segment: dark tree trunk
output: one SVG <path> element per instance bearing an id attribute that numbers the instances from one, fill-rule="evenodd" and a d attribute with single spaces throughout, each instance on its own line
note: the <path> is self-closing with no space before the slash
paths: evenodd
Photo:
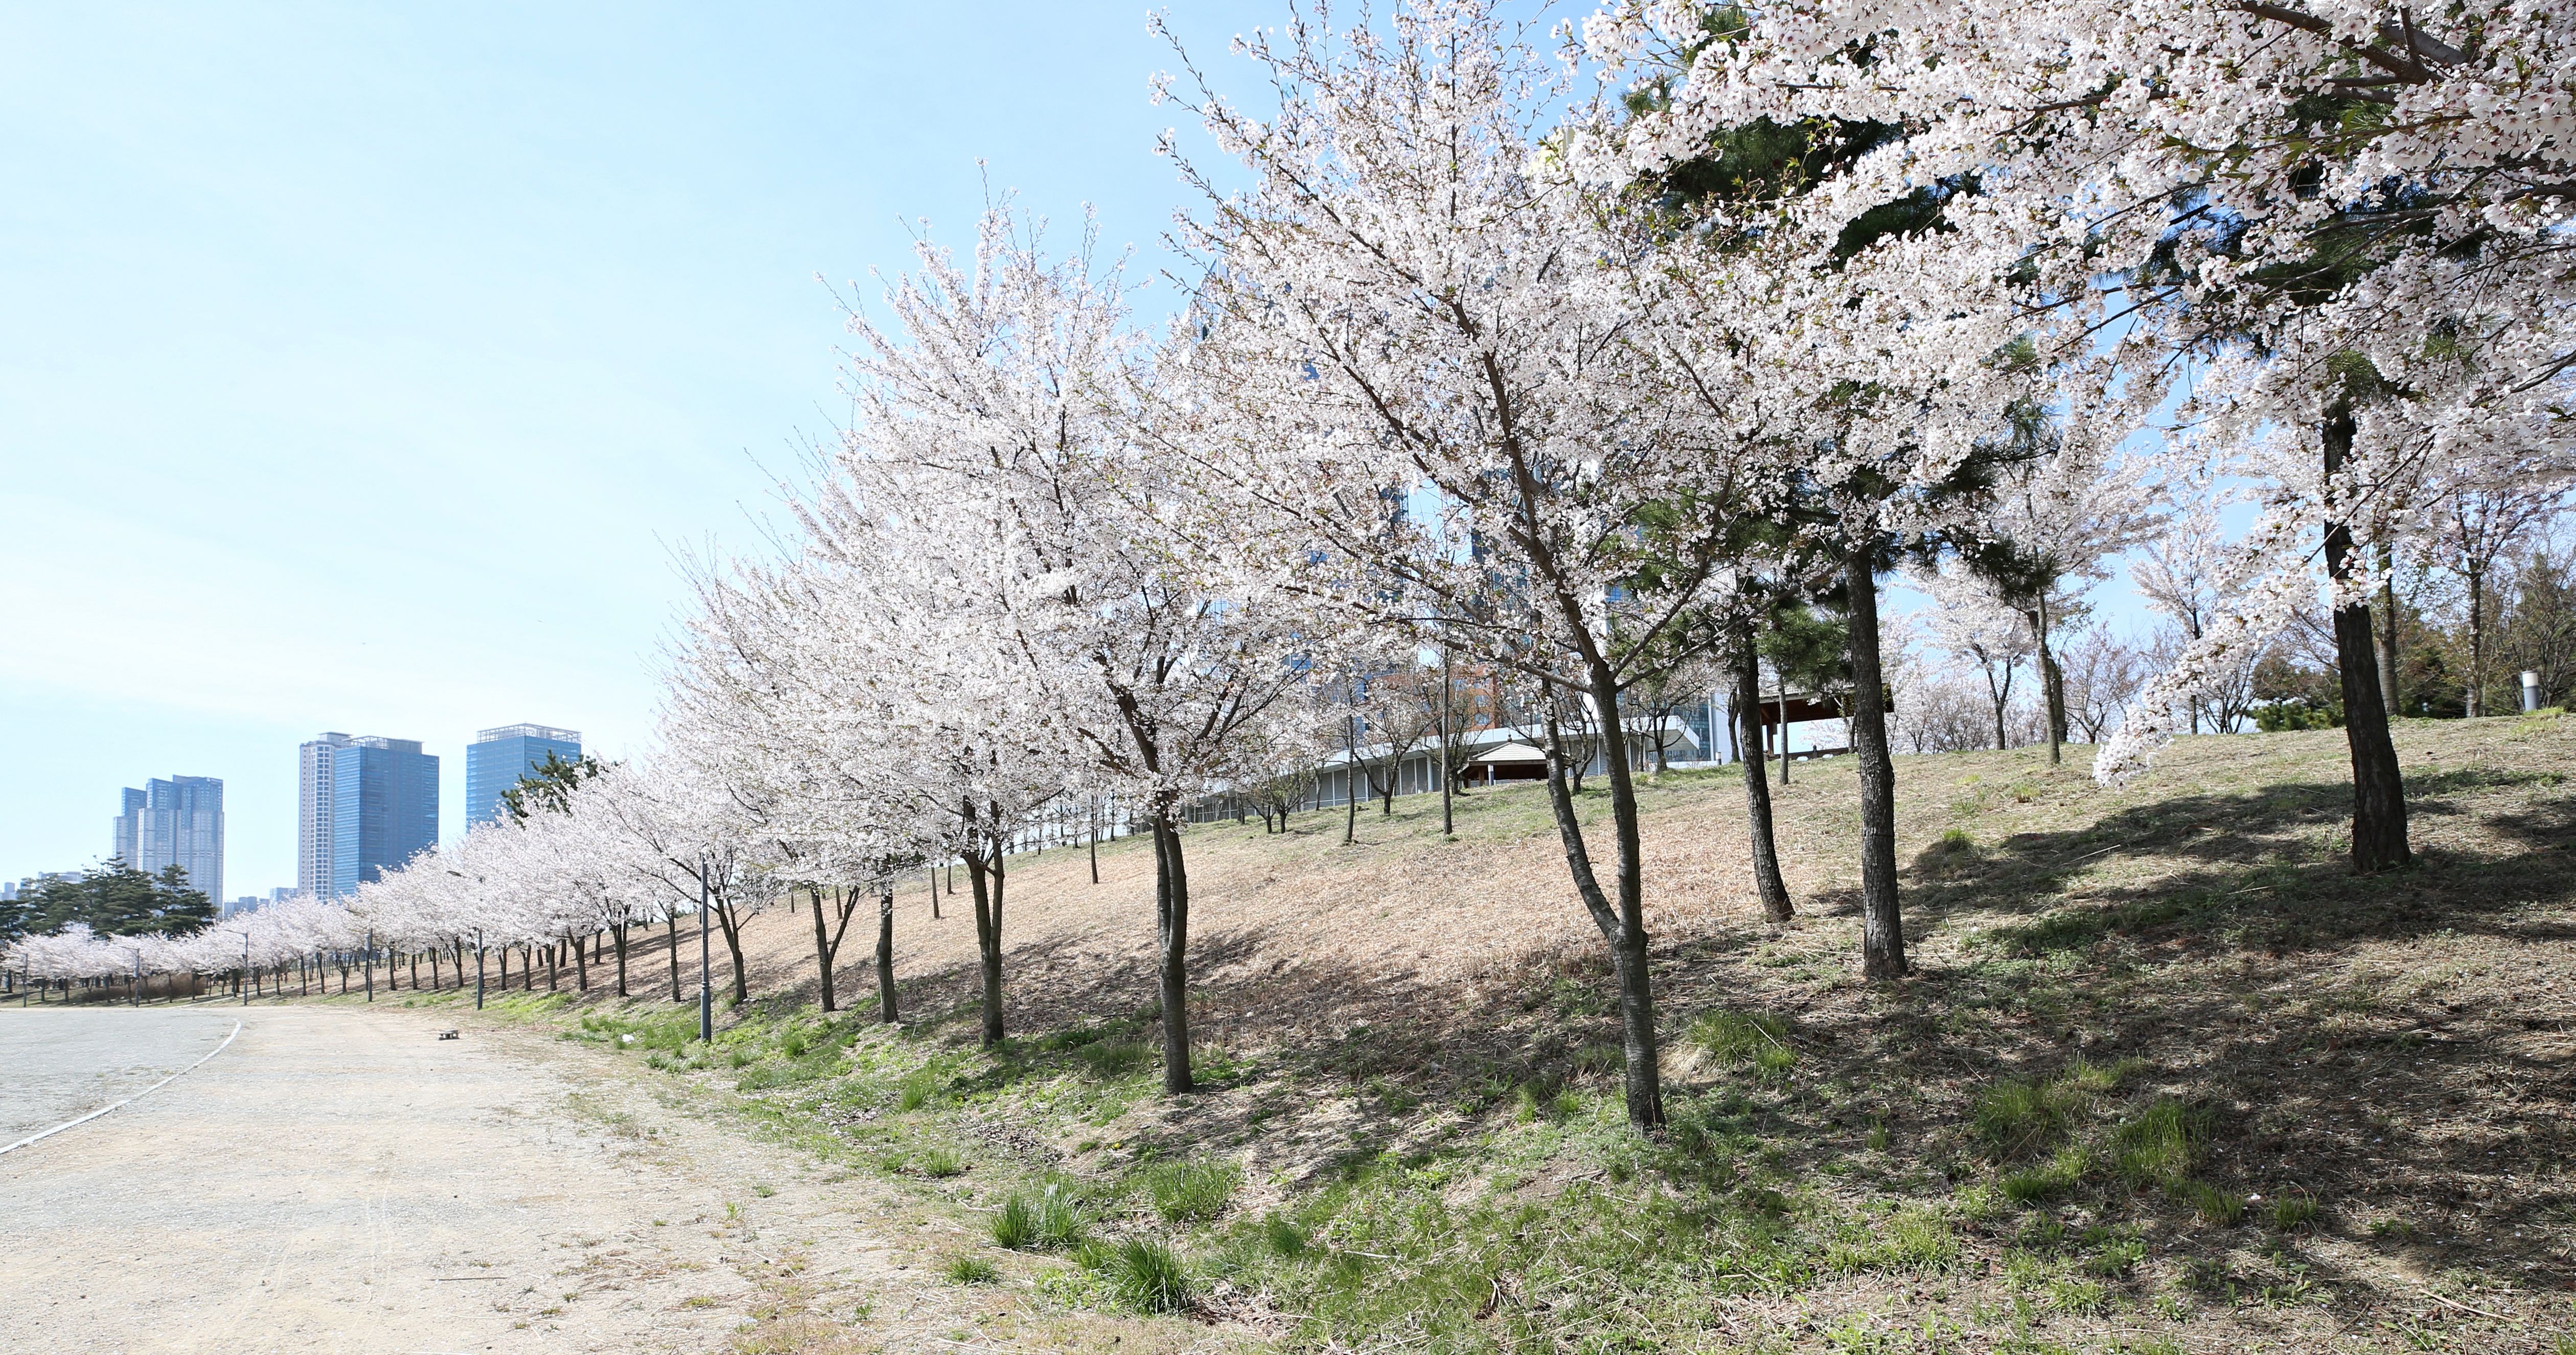
<path id="1" fill-rule="evenodd" d="M 2358 870 L 2367 873 L 2407 866 L 2411 860 L 2404 793 L 2372 649 L 2374 629 L 2367 603 L 2336 608 L 2334 622 L 2340 683 L 2345 706 L 2347 738 L 2354 773 L 2353 861 Z M 2324 468 L 2329 478 L 2338 472 L 2349 455 L 2356 429 L 2354 419 L 2347 412 L 2327 420 L 2322 431 Z M 2353 540 L 2346 524 L 2330 523 L 2325 536 L 2325 555 L 2330 576 L 2339 581 L 2351 575 Z"/>
<path id="2" fill-rule="evenodd" d="M 808 894 L 813 920 L 819 976 L 821 1010 L 826 1012 L 837 1011 L 833 972 L 839 946 L 855 913 L 859 897 L 853 889 L 842 888 L 832 891 L 832 906 L 828 929 L 823 890 L 809 886 Z"/>
<path id="3" fill-rule="evenodd" d="M 1793 905 L 1779 869 L 1765 759 L 1757 755 L 1741 759 L 1748 809 L 1748 824 L 1753 872 L 1765 918 L 1784 923 L 1794 915 Z M 1743 748 L 1758 747 L 1763 729 L 1759 695 L 1759 667 L 1749 624 L 1740 629 L 1741 654 L 1736 669 L 1735 715 Z"/>
<path id="4" fill-rule="evenodd" d="M 2383 547 L 2382 562 L 2385 574 L 2381 591 L 2382 618 L 2373 638 L 2384 707 L 2392 717 L 2404 715 L 2405 702 L 2399 683 L 2399 621 L 2394 589 L 2393 571 L 2387 550 Z"/>
<path id="5" fill-rule="evenodd" d="M 967 864 L 974 911 L 982 982 L 981 1044 L 989 1047 L 1000 1044 L 1005 1037 L 1002 996 L 1003 971 L 1001 943 L 1005 879 L 1005 843 L 1000 835 L 1000 817 L 996 806 L 986 829 L 975 831 L 976 812 L 970 801 L 965 807 L 970 839 L 962 853 Z"/>
<path id="6" fill-rule="evenodd" d="M 1592 697 L 1602 709 L 1605 773 L 1609 779 L 1616 855 L 1614 863 L 1615 900 L 1603 890 L 1586 845 L 1568 771 L 1572 758 L 1557 720 L 1547 721 L 1549 797 L 1576 889 L 1610 949 L 1619 997 L 1625 1062 L 1623 1088 L 1628 1118 L 1637 1129 L 1653 1129 L 1664 1124 L 1647 936 L 1643 923 L 1641 847 L 1633 785 L 1616 716 L 1618 695 L 1615 679 L 1605 662 L 1594 660 L 1588 664 Z"/>
<path id="7" fill-rule="evenodd" d="M 2472 719 L 2482 718 L 2485 675 L 2484 570 L 2472 567 L 2465 572 L 2469 600 L 2467 621 L 2470 643 L 2470 669 L 2464 708 L 2465 717 Z"/>
<path id="8" fill-rule="evenodd" d="M 627 978 L 629 924 L 621 922 L 611 928 L 614 941 L 614 952 L 616 967 L 616 993 L 621 999 L 629 996 Z"/>
<path id="9" fill-rule="evenodd" d="M 2063 764 L 2062 748 L 2067 739 L 2067 717 L 2062 670 L 2057 662 L 2051 643 L 2051 619 L 2044 595 L 2027 615 L 2033 625 L 2035 645 L 2040 666 L 2049 742 L 2049 759 L 2052 766 Z"/>
<path id="10" fill-rule="evenodd" d="M 1895 776 L 1887 737 L 1875 574 L 1870 542 L 1854 545 L 1846 559 L 1846 591 L 1849 596 L 1849 648 L 1854 680 L 1853 740 L 1860 790 L 1861 856 L 1864 976 L 1873 980 L 1895 979 L 1908 973 L 1902 932 L 1895 851 Z"/>
<path id="11" fill-rule="evenodd" d="M 747 1001 L 747 970 L 740 939 L 741 917 L 729 903 L 710 902 L 713 918 L 726 943 L 732 968 L 732 983 L 735 1005 L 739 1006 Z"/>
<path id="12" fill-rule="evenodd" d="M 876 965 L 880 992 L 881 1022 L 892 1025 L 898 1021 L 894 963 L 894 891 L 890 878 L 881 892 L 876 947 Z"/>
<path id="13" fill-rule="evenodd" d="M 550 993 L 559 991 L 559 963 L 562 946 L 559 942 L 546 947 L 544 951 L 547 962 L 549 986 Z"/>
<path id="14" fill-rule="evenodd" d="M 679 945 L 676 929 L 676 908 L 667 908 L 666 913 L 666 938 L 671 982 L 672 1000 L 675 1004 L 683 1001 Z"/>
<path id="15" fill-rule="evenodd" d="M 575 962 L 578 990 L 586 994 L 588 987 L 588 979 L 587 974 L 589 959 L 586 953 L 586 948 L 579 937 L 569 937 L 569 941 Z"/>
<path id="16" fill-rule="evenodd" d="M 1186 957 L 1189 897 L 1185 863 L 1179 828 L 1168 806 L 1156 811 L 1153 826 L 1157 871 L 1156 894 L 1161 1022 L 1163 1041 L 1164 1089 L 1167 1094 L 1189 1093 L 1194 1087 L 1191 1070 L 1187 1004 Z"/>

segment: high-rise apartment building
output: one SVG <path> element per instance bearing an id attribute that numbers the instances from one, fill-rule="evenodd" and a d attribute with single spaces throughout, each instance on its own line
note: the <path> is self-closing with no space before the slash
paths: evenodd
<path id="1" fill-rule="evenodd" d="M 467 827 L 501 818 L 505 812 L 501 795 L 543 762 L 550 751 L 566 761 L 577 761 L 581 754 L 580 731 L 524 723 L 479 731 L 466 753 Z"/>
<path id="2" fill-rule="evenodd" d="M 316 895 L 329 894 L 334 868 L 333 822 L 337 801 L 334 785 L 336 750 L 352 745 L 353 739 L 344 733 L 326 732 L 317 739 L 302 744 L 299 751 L 299 780 L 297 892 Z"/>
<path id="3" fill-rule="evenodd" d="M 124 788 L 121 792 L 121 812 L 114 822 L 114 856 L 153 876 L 174 864 L 184 869 L 190 885 L 215 900 L 221 900 L 224 845 L 223 782 L 218 778 L 190 776 L 148 780 L 146 789 Z"/>
<path id="4" fill-rule="evenodd" d="M 344 897 L 437 843 L 439 758 L 423 753 L 419 741 L 328 733 L 300 748 L 298 891 L 326 897 Z"/>

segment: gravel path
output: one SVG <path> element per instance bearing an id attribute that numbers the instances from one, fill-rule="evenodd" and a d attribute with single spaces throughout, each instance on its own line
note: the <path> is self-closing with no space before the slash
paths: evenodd
<path id="1" fill-rule="evenodd" d="M 0 1344 L 15 1351 L 698 1351 L 719 1349 L 753 1311 L 791 1309 L 825 1345 L 949 1327 L 963 1296 L 927 1283 L 920 1256 L 884 1245 L 875 1233 L 905 1227 L 881 1192 L 683 1113 L 685 1092 L 632 1077 L 617 1060 L 570 1049 L 526 1032 L 468 1024 L 461 1040 L 435 1038 L 446 1019 L 383 1005 L 0 1012 L 8 1123 L 53 1124 L 137 1089 L 200 1056 L 239 1018 L 245 1028 L 224 1052 L 166 1087 L 98 1119 L 0 1157 Z M 864 1301 L 872 1313 L 864 1333 L 849 1318 Z"/>

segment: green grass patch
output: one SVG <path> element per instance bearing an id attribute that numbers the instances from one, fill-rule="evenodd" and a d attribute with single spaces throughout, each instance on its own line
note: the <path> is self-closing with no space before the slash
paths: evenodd
<path id="1" fill-rule="evenodd" d="M 1222 1213 L 1241 1179 L 1241 1168 L 1232 1162 L 1208 1159 L 1194 1159 L 1185 1161 L 1151 1164 L 1139 1170 L 1136 1178 L 1151 1200 L 1155 1213 L 1170 1223 L 1207 1223 Z"/>

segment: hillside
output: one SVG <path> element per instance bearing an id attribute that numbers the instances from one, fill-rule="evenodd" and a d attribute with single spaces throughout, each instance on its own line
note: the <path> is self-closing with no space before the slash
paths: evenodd
<path id="1" fill-rule="evenodd" d="M 1096 886 L 1080 848 L 1014 858 L 1009 890 L 1010 1047 L 994 1058 L 971 1046 L 972 925 L 962 892 L 933 921 L 923 882 L 904 894 L 898 936 L 910 1021 L 891 1040 L 857 1009 L 817 1040 L 809 918 L 776 913 L 752 924 L 754 1002 L 714 1050 L 686 1047 L 668 1004 L 643 1000 L 586 1022 L 592 1037 L 639 1032 L 659 1062 L 723 1076 L 812 1150 L 874 1163 L 967 1210 L 1046 1183 L 1089 1199 L 1096 1232 L 1172 1236 L 1208 1282 L 1199 1307 L 1255 1337 L 1479 1347 L 1965 1349 L 2427 1348 L 2477 1332 L 2492 1350 L 2541 1350 L 2576 1323 L 2576 1192 L 2565 1175 L 2576 1141 L 2576 909 L 2576 721 L 2402 723 L 2418 869 L 2360 880 L 2342 862 L 2349 774 L 2339 731 L 2184 739 L 2129 788 L 2097 788 L 2083 748 L 2052 770 L 2042 750 L 1899 758 L 1900 850 L 1916 978 L 1876 990 L 1858 982 L 1851 764 L 1801 764 L 1777 801 L 1797 921 L 1765 926 L 1743 885 L 1743 788 L 1735 770 L 1670 775 L 1645 788 L 1649 899 L 1675 1125 L 1663 1141 L 1637 1140 L 1619 1121 L 1607 971 L 1534 786 L 1462 798 L 1456 841 L 1440 840 L 1436 796 L 1363 812 L 1351 847 L 1340 814 L 1300 815 L 1286 835 L 1227 824 L 1192 829 L 1194 1015 L 1211 1088 L 1174 1104 L 1153 1094 L 1141 1019 L 1153 1001 L 1151 855 L 1141 841 L 1104 846 Z M 1089 1268 L 1038 1257 L 1005 1265 L 1044 1302 L 1105 1302 Z M 1156 1208 L 1166 1181 L 1193 1171 L 1221 1186 L 1210 1210 Z M 843 996 L 872 992 L 857 934 L 839 979 Z M 665 975 L 657 958 L 638 962 L 639 992 Z"/>

